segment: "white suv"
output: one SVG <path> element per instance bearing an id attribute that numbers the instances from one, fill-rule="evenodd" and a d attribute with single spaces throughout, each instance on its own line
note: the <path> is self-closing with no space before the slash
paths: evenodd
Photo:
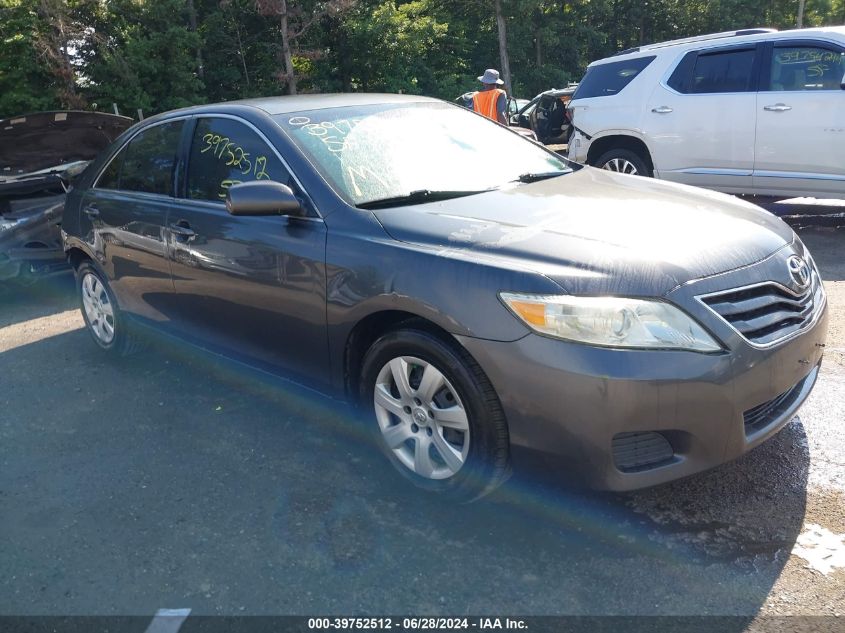
<path id="1" fill-rule="evenodd" d="M 607 169 L 650 176 L 727 192 L 773 196 L 845 196 L 845 26 L 777 32 L 761 28 L 723 33 L 640 47 L 591 63 L 569 106 L 575 129 L 569 145 L 569 159 Z"/>

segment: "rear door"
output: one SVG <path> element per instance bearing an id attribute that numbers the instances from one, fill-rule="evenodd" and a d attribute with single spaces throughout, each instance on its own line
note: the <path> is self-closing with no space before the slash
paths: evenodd
<path id="1" fill-rule="evenodd" d="M 116 154 L 98 177 L 93 187 L 84 194 L 81 206 L 80 228 L 83 237 L 111 280 L 111 285 L 123 310 L 162 323 L 168 322 L 167 303 L 172 294 L 172 282 L 164 235 L 169 208 L 173 204 L 180 142 L 184 120 L 171 120 L 152 125 L 139 132 Z"/>
<path id="2" fill-rule="evenodd" d="M 325 292 L 325 225 L 277 152 L 254 126 L 233 116 L 199 116 L 186 133 L 189 145 L 184 196 L 170 213 L 166 231 L 178 317 L 174 325 L 188 338 L 276 367 L 306 379 L 323 379 L 328 376 Z M 224 205 L 227 187 L 253 180 L 274 180 L 290 186 L 310 213 L 306 218 L 231 216 Z"/>
<path id="3" fill-rule="evenodd" d="M 651 94 L 643 118 L 642 129 L 651 147 L 656 176 L 676 182 L 728 191 L 745 191 L 751 188 L 754 163 L 754 150 L 756 91 L 761 52 L 760 46 L 751 45 L 716 48 L 690 52 L 683 56 L 667 80 L 659 84 Z"/>
<path id="4" fill-rule="evenodd" d="M 754 173 L 754 186 L 758 193 L 766 195 L 845 195 L 845 91 L 841 87 L 845 66 L 845 47 L 822 41 L 804 40 L 776 41 L 768 50 L 761 89 L 757 97 L 756 155 Z"/>

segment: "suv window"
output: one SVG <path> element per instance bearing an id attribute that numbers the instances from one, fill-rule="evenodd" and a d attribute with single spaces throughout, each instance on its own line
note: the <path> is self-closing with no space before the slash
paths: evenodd
<path id="1" fill-rule="evenodd" d="M 226 118 L 200 118 L 193 135 L 187 177 L 187 190 L 189 199 L 223 202 L 225 198 L 227 189 L 234 184 L 257 180 L 273 180 L 289 186 L 296 192 L 291 176 L 271 148 L 261 139 L 257 133 L 241 122 Z"/>
<path id="2" fill-rule="evenodd" d="M 577 99 L 615 95 L 621 91 L 644 69 L 657 57 L 655 55 L 628 60 L 603 64 L 589 67 L 572 98 Z"/>
<path id="3" fill-rule="evenodd" d="M 751 49 L 722 51 L 713 53 L 699 54 L 694 66 L 688 92 L 696 94 L 742 92 L 753 90 L 753 70 L 755 54 L 755 49 Z"/>
<path id="4" fill-rule="evenodd" d="M 772 54 L 769 84 L 766 89 L 772 91 L 838 90 L 839 90 L 845 69 L 845 54 L 823 47 L 808 45 L 804 46 L 776 46 Z"/>
<path id="5" fill-rule="evenodd" d="M 127 190 L 173 196 L 173 181 L 174 171 L 183 122 L 176 121 L 156 125 L 141 132 L 132 139 L 111 162 L 97 182 L 97 188 Z"/>

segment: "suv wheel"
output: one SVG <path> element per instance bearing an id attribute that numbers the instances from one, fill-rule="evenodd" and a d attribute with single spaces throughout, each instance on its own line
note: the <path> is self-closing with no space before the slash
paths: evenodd
<path id="1" fill-rule="evenodd" d="M 594 166 L 598 167 L 605 170 L 621 173 L 651 177 L 652 174 L 645 161 L 641 156 L 631 150 L 623 149 L 611 149 L 603 154 L 595 161 Z"/>
<path id="2" fill-rule="evenodd" d="M 76 270 L 77 286 L 83 318 L 87 329 L 98 346 L 105 351 L 114 352 L 124 355 L 137 351 L 142 346 L 128 331 L 126 320 L 120 311 L 113 294 L 104 275 L 88 262 L 82 262 Z"/>
<path id="3" fill-rule="evenodd" d="M 374 419 L 373 429 L 383 451 L 400 473 L 418 487 L 463 501 L 475 499 L 491 491 L 506 479 L 508 472 L 508 433 L 504 413 L 491 384 L 477 363 L 463 350 L 424 330 L 406 329 L 386 334 L 375 342 L 366 355 L 361 371 L 360 400 Z"/>

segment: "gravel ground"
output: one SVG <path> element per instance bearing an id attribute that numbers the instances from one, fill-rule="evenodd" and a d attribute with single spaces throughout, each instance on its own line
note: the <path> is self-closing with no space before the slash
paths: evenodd
<path id="1" fill-rule="evenodd" d="M 232 363 L 165 340 L 156 341 L 149 352 L 118 362 L 103 357 L 88 339 L 75 306 L 70 277 L 54 278 L 36 288 L 0 297 L 0 614 L 152 615 L 159 607 L 191 608 L 193 614 L 619 614 L 698 615 L 845 614 L 845 467 L 845 264 L 845 232 L 806 230 L 801 233 L 821 267 L 833 313 L 828 351 L 816 389 L 796 419 L 770 441 L 735 462 L 670 485 L 628 495 L 589 494 L 520 475 L 482 502 L 458 507 L 440 504 L 410 492 L 371 448 L 362 431 L 345 421 L 343 406 Z"/>

